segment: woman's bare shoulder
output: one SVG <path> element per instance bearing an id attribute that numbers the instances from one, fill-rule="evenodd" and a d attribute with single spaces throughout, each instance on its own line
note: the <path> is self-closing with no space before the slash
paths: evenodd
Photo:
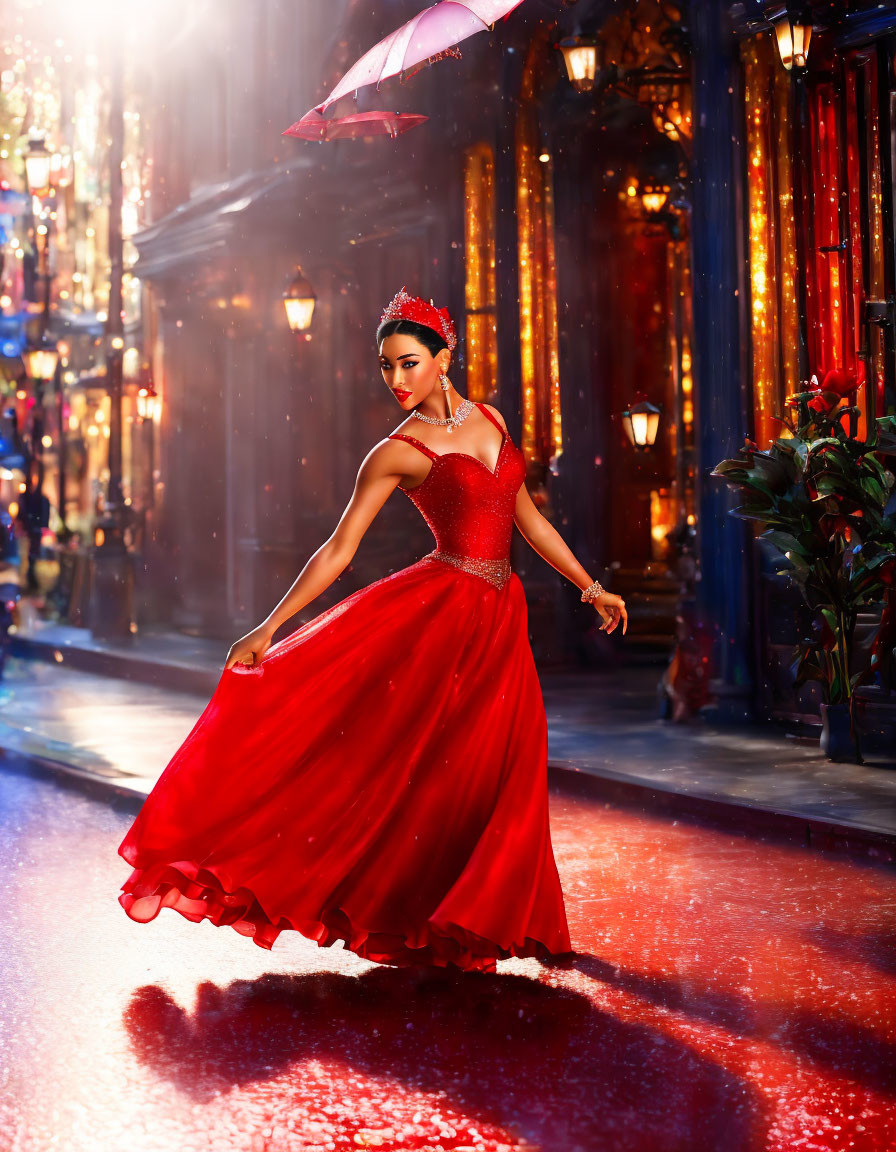
<path id="1" fill-rule="evenodd" d="M 506 423 L 500 411 L 494 406 L 490 404 L 482 402 L 480 406 L 488 410 L 499 422 L 502 428 L 507 431 Z"/>
<path id="2" fill-rule="evenodd" d="M 420 426 L 420 421 L 415 419 L 411 414 L 388 434 L 391 436 L 398 435 L 409 435 L 416 439 L 420 438 L 415 435 Z"/>
<path id="3" fill-rule="evenodd" d="M 366 474 L 375 477 L 394 474 L 398 472 L 406 473 L 413 468 L 413 461 L 420 455 L 418 450 L 404 440 L 391 438 L 391 434 L 373 445 L 362 463 L 362 468 Z"/>

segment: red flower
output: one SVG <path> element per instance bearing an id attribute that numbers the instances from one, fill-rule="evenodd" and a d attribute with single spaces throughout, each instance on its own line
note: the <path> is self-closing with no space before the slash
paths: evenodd
<path id="1" fill-rule="evenodd" d="M 833 406 L 825 400 L 822 395 L 816 395 L 813 399 L 808 402 L 808 408 L 823 415 L 827 414 Z"/>
<path id="2" fill-rule="evenodd" d="M 851 528 L 847 518 L 841 515 L 823 516 L 824 531 L 829 541 L 834 535 L 839 534 L 848 542 L 851 537 Z"/>
<path id="3" fill-rule="evenodd" d="M 855 373 L 849 373 L 837 368 L 830 370 L 825 376 L 821 386 L 821 391 L 834 393 L 841 398 L 846 398 L 856 391 L 858 384 Z"/>

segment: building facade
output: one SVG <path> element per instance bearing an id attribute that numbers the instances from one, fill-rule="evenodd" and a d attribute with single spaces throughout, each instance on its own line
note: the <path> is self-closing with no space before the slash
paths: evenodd
<path id="1" fill-rule="evenodd" d="M 710 472 L 749 436 L 765 445 L 798 382 L 836 365 L 859 373 L 864 418 L 896 411 L 894 184 L 896 14 L 886 6 L 847 2 L 809 5 L 813 31 L 806 67 L 784 68 L 774 29 L 785 7 L 764 2 L 529 0 L 493 29 L 462 42 L 459 56 L 341 100 L 328 114 L 384 108 L 425 114 L 426 123 L 397 137 L 310 144 L 280 133 L 331 89 L 356 58 L 421 8 L 414 0 L 296 5 L 226 1 L 157 19 L 151 54 L 129 73 L 133 108 L 141 113 L 147 184 L 130 271 L 140 293 L 139 361 L 151 379 L 150 427 L 141 431 L 135 386 L 126 396 L 126 485 L 144 528 L 135 540 L 138 627 L 166 626 L 232 640 L 265 616 L 339 520 L 363 456 L 402 419 L 380 377 L 373 340 L 380 310 L 401 285 L 450 308 L 461 337 L 451 379 L 469 398 L 497 404 L 527 458 L 529 491 L 588 569 L 628 600 L 631 624 L 625 639 L 600 635 L 575 589 L 517 538 L 514 563 L 528 590 L 532 646 L 541 664 L 600 666 L 614 645 L 657 655 L 670 651 L 685 603 L 714 630 L 714 687 L 721 714 L 798 715 L 814 703 L 790 689 L 787 666 L 800 608 L 774 576 L 745 523 L 730 515 L 735 498 Z M 429 535 L 409 501 L 397 492 L 371 527 L 349 569 L 304 616 L 416 558 L 429 548 Z M 298 264 L 318 297 L 307 338 L 291 333 L 280 296 Z M 594 46 L 595 76 L 591 85 L 572 83 L 561 44 L 573 36 Z M 660 410 L 655 441 L 639 448 L 626 430 L 626 412 L 643 400 Z"/>

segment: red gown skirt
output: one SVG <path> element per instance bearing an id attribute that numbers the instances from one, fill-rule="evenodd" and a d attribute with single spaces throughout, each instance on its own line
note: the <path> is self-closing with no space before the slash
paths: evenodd
<path id="1" fill-rule="evenodd" d="M 224 669 L 210 701 L 151 792 L 117 851 L 134 869 L 122 887 L 120 903 L 131 919 L 145 924 L 167 906 L 191 920 L 230 926 L 269 950 L 283 929 L 295 930 L 324 947 L 338 942 L 365 959 L 393 965 L 434 965 L 493 971 L 496 959 L 569 953 L 570 941 L 548 823 L 546 716 L 527 631 L 527 609 L 522 583 L 514 573 L 501 589 L 479 576 L 425 558 L 353 593 L 270 647 L 258 667 Z"/>

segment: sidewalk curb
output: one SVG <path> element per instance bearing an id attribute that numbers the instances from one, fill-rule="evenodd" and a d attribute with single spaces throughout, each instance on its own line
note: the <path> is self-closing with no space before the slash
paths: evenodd
<path id="1" fill-rule="evenodd" d="M 119 651 L 96 650 L 73 644 L 55 643 L 29 636 L 11 635 L 10 639 L 9 656 L 52 663 L 62 663 L 71 669 L 192 694 L 212 694 L 219 680 L 224 666 L 223 657 L 220 667 L 203 668 L 194 664 L 187 664 L 154 656 L 145 656 L 122 647 Z"/>
<path id="2" fill-rule="evenodd" d="M 599 775 L 568 764 L 548 763 L 549 786 L 561 792 L 577 794 L 649 815 L 662 815 L 699 823 L 740 835 L 765 837 L 818 851 L 834 852 L 862 862 L 878 865 L 896 865 L 896 836 L 852 825 L 700 795 L 677 792 L 640 781 Z M 62 760 L 0 746 L 0 765 L 53 777 L 65 785 L 80 788 L 95 798 L 136 814 L 145 800 L 145 792 L 117 781 L 109 780 Z"/>
<path id="3" fill-rule="evenodd" d="M 896 865 L 896 836 L 840 821 L 835 821 L 698 794 L 680 792 L 634 779 L 621 779 L 580 769 L 570 764 L 550 763 L 549 773 L 562 789 L 647 814 L 662 814 L 702 823 L 738 834 L 762 836 L 816 850 L 834 852 L 877 865 Z"/>
<path id="4" fill-rule="evenodd" d="M 698 821 L 735 833 L 767 837 L 804 847 L 841 853 L 877 864 L 896 864 L 896 834 L 846 822 L 743 802 L 724 796 L 678 791 L 652 781 L 584 768 L 571 761 L 553 760 L 547 765 L 552 786 L 641 812 L 672 815 L 682 819 Z M 223 670 L 216 665 L 179 661 L 166 655 L 135 652 L 125 641 L 114 649 L 36 636 L 12 635 L 9 654 L 27 659 L 65 665 L 72 669 L 192 694 L 211 696 Z M 142 803 L 146 793 L 62 759 L 33 750 L 5 746 L 0 738 L 0 762 L 28 762 L 48 773 L 53 773 L 106 799 L 113 797 L 136 810 Z"/>
<path id="5" fill-rule="evenodd" d="M 141 791 L 101 777 L 63 761 L 10 749 L 0 746 L 0 766 L 19 772 L 53 778 L 64 787 L 74 787 L 103 802 L 112 802 L 117 806 L 137 813 L 145 800 L 145 794 Z"/>

